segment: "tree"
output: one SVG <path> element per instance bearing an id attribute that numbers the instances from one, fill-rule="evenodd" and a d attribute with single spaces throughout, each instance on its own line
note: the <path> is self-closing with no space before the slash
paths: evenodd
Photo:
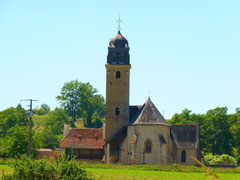
<path id="1" fill-rule="evenodd" d="M 80 112 L 82 112 L 82 115 L 84 119 L 84 122 L 85 126 L 90 127 L 95 126 L 92 123 L 93 114 L 95 118 L 96 117 L 98 116 L 100 118 L 104 117 L 104 112 L 105 107 L 104 102 L 104 98 L 100 95 L 89 95 L 85 97 L 87 98 L 83 98 L 82 103 L 80 107 Z M 99 127 L 99 124 L 98 125 Z"/>
<path id="2" fill-rule="evenodd" d="M 46 118 L 44 124 L 44 128 L 50 131 L 54 134 L 58 135 L 63 134 L 63 125 L 65 124 L 69 124 L 69 118 L 67 114 L 64 110 L 60 108 L 56 108 L 55 110 L 49 112 L 46 116 Z"/>
<path id="3" fill-rule="evenodd" d="M 168 120 L 168 123 L 173 124 L 195 124 L 200 123 L 200 125 L 203 123 L 204 119 L 204 115 L 196 114 L 195 113 L 191 114 L 192 111 L 187 109 L 185 109 L 179 114 L 177 113 L 173 115 L 172 119 Z"/>
<path id="4" fill-rule="evenodd" d="M 45 114 L 46 114 L 50 111 L 50 107 L 46 104 L 42 104 L 41 107 L 42 108 L 45 110 Z"/>
<path id="5" fill-rule="evenodd" d="M 62 139 L 63 135 L 57 135 L 53 133 L 50 129 L 45 129 L 39 133 L 39 137 L 42 137 L 43 141 L 43 146 L 42 146 L 43 148 L 56 149 L 58 147 L 59 147 L 61 139 Z"/>
<path id="6" fill-rule="evenodd" d="M 228 121 L 227 108 L 225 107 L 217 107 L 217 108 L 209 110 L 206 115 L 202 132 L 203 134 L 203 139 L 205 142 L 206 147 L 205 151 L 209 150 L 213 155 L 218 154 L 227 154 L 231 155 L 232 153 L 231 144 L 232 139 L 232 135 L 230 131 L 230 125 Z"/>
<path id="7" fill-rule="evenodd" d="M 76 121 L 76 117 L 82 117 L 84 120 L 84 125 L 88 127 L 92 127 L 92 116 L 96 111 L 101 117 L 104 116 L 104 109 L 105 104 L 104 103 L 104 99 L 101 95 L 97 94 L 97 89 L 93 88 L 93 86 L 88 83 L 83 83 L 77 80 L 73 81 L 72 81 L 65 83 L 61 90 L 60 95 L 56 97 L 57 99 L 68 113 L 71 117 L 74 123 Z"/>
<path id="8" fill-rule="evenodd" d="M 12 157 L 24 154 L 27 154 L 28 150 L 29 136 L 29 126 L 20 126 L 16 125 L 8 130 L 5 137 L 4 136 L 2 147 L 3 145 L 4 152 L 6 156 Z M 36 134 L 33 130 L 32 148 L 33 154 L 37 154 L 37 149 L 41 147 L 43 145 L 42 142 L 42 138 L 38 136 L 34 135 Z"/>
<path id="9" fill-rule="evenodd" d="M 76 116 L 79 114 L 80 110 L 80 106 L 81 102 L 80 102 L 82 95 L 82 83 L 77 80 L 76 81 L 72 81 L 65 83 L 61 90 L 60 95 L 56 97 L 59 102 L 60 100 L 61 105 L 67 112 L 74 122 L 76 121 Z"/>
<path id="10" fill-rule="evenodd" d="M 21 126 L 25 126 L 28 125 L 28 120 L 26 115 L 26 111 L 19 105 L 15 108 L 12 107 L 0 112 L 0 136 L 5 136 L 8 130 L 14 126 L 17 125 Z"/>
<path id="11" fill-rule="evenodd" d="M 42 104 L 40 108 L 38 109 L 33 109 L 33 113 L 39 115 L 43 115 L 47 114 L 50 110 L 50 107 L 46 104 Z"/>
<path id="12" fill-rule="evenodd" d="M 179 114 L 177 114 L 177 113 L 173 115 L 172 119 L 168 122 L 171 124 L 193 124 L 192 119 L 190 117 L 190 113 L 193 111 L 186 109 L 185 109 Z"/>
<path id="13" fill-rule="evenodd" d="M 55 149 L 60 146 L 60 142 L 63 136 L 63 125 L 65 124 L 69 124 L 70 120 L 69 116 L 68 115 L 64 109 L 60 108 L 56 108 L 55 110 L 49 111 L 50 112 L 44 115 L 34 115 L 33 119 L 34 125 L 34 129 L 39 132 L 36 133 L 41 140 L 42 144 L 41 148 L 46 148 Z"/>
<path id="14" fill-rule="evenodd" d="M 46 112 L 44 108 L 41 108 L 37 109 L 33 109 L 33 113 L 37 115 L 45 115 L 46 113 Z"/>
<path id="15" fill-rule="evenodd" d="M 232 134 L 233 138 L 232 144 L 233 150 L 233 154 L 237 159 L 239 164 L 240 162 L 240 108 L 236 108 L 236 112 L 234 114 L 230 114 L 229 116 L 230 130 Z"/>
<path id="16" fill-rule="evenodd" d="M 92 116 L 92 121 L 93 127 L 98 128 L 102 127 L 103 123 L 105 120 L 106 119 L 101 118 L 97 113 L 96 111 Z"/>

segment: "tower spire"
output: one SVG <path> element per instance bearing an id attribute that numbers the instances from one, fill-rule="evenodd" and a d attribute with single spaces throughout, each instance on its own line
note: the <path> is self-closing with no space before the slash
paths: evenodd
<path id="1" fill-rule="evenodd" d="M 121 29 L 121 23 L 122 21 L 120 17 L 120 13 L 119 15 L 119 19 L 117 20 L 118 24 L 118 31 L 122 30 Z"/>

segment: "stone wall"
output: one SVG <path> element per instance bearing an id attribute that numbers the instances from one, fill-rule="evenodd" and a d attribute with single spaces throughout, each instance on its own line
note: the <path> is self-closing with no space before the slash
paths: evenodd
<path id="1" fill-rule="evenodd" d="M 123 164 L 129 164 L 128 153 L 128 143 L 129 139 L 128 141 L 128 135 L 124 140 L 120 147 L 119 162 L 121 162 Z"/>
<path id="2" fill-rule="evenodd" d="M 121 149 L 121 155 L 120 162 L 124 164 L 126 163 L 129 164 L 141 164 L 145 163 L 152 164 L 165 164 L 169 163 L 169 144 L 170 126 L 164 125 L 135 125 L 131 126 L 128 126 L 128 134 L 124 142 L 123 143 L 123 149 Z M 151 141 L 152 145 L 151 149 L 152 153 L 146 153 L 145 150 L 145 144 L 147 140 Z M 166 142 L 165 144 L 160 142 L 159 138 L 159 134 L 162 134 Z M 134 144 L 133 137 L 137 135 L 137 139 L 135 143 Z"/>
<path id="3" fill-rule="evenodd" d="M 115 133 L 125 125 L 129 123 L 129 76 L 131 65 L 114 65 L 106 64 L 106 77 L 106 120 L 105 135 L 105 139 L 107 140 L 112 137 Z M 118 70 L 121 73 L 120 78 L 116 78 L 116 74 Z M 119 108 L 119 115 L 116 115 L 116 108 Z"/>
<path id="4" fill-rule="evenodd" d="M 182 164 L 198 164 L 190 157 L 192 156 L 196 158 L 197 158 L 197 149 L 193 148 L 192 149 L 181 149 L 177 150 L 177 163 Z M 186 153 L 186 162 L 183 163 L 182 160 L 182 151 L 184 150 Z"/>

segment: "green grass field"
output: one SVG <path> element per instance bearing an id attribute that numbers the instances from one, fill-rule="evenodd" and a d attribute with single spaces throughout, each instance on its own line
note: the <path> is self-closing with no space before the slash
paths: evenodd
<path id="1" fill-rule="evenodd" d="M 6 175 L 9 174 L 13 173 L 13 168 L 8 165 L 0 165 L 0 180 L 3 175 L 3 170 Z"/>
<path id="2" fill-rule="evenodd" d="M 110 180 L 167 180 L 205 180 L 209 177 L 206 177 L 204 172 L 199 168 L 192 166 L 182 166 L 178 165 L 174 170 L 172 166 L 164 165 L 161 166 L 157 165 L 143 165 L 135 166 L 114 165 L 92 164 L 85 164 L 87 172 L 89 172 L 95 179 Z M 219 179 L 234 180 L 240 180 L 240 174 L 239 169 L 215 169 L 215 171 L 219 177 Z M 13 168 L 8 165 L 0 165 L 0 179 L 1 179 L 3 169 L 5 174 L 9 174 L 13 173 Z M 181 172 L 175 172 L 179 170 Z"/>
<path id="3" fill-rule="evenodd" d="M 97 179 L 101 179 L 128 180 L 134 180 L 132 179 L 141 180 L 159 180 L 157 179 L 164 180 L 205 180 L 210 176 L 205 176 L 205 173 L 182 172 L 169 172 L 161 171 L 141 170 L 136 170 L 130 169 L 132 170 L 120 169 L 111 169 L 87 168 L 87 171 L 91 173 L 93 177 Z M 219 179 L 234 180 L 240 180 L 240 174 L 234 173 L 218 173 Z"/>

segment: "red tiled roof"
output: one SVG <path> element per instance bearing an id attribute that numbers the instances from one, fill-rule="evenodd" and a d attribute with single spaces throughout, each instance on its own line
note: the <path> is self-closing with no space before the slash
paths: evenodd
<path id="1" fill-rule="evenodd" d="M 37 151 L 42 152 L 52 152 L 54 150 L 50 149 L 40 149 Z"/>
<path id="2" fill-rule="evenodd" d="M 103 129 L 99 128 L 93 128 L 81 129 L 73 128 L 68 132 L 67 136 L 62 139 L 60 147 L 63 148 L 70 148 L 71 146 L 71 134 L 73 130 L 73 148 L 82 149 L 103 149 L 104 144 L 103 133 Z"/>

